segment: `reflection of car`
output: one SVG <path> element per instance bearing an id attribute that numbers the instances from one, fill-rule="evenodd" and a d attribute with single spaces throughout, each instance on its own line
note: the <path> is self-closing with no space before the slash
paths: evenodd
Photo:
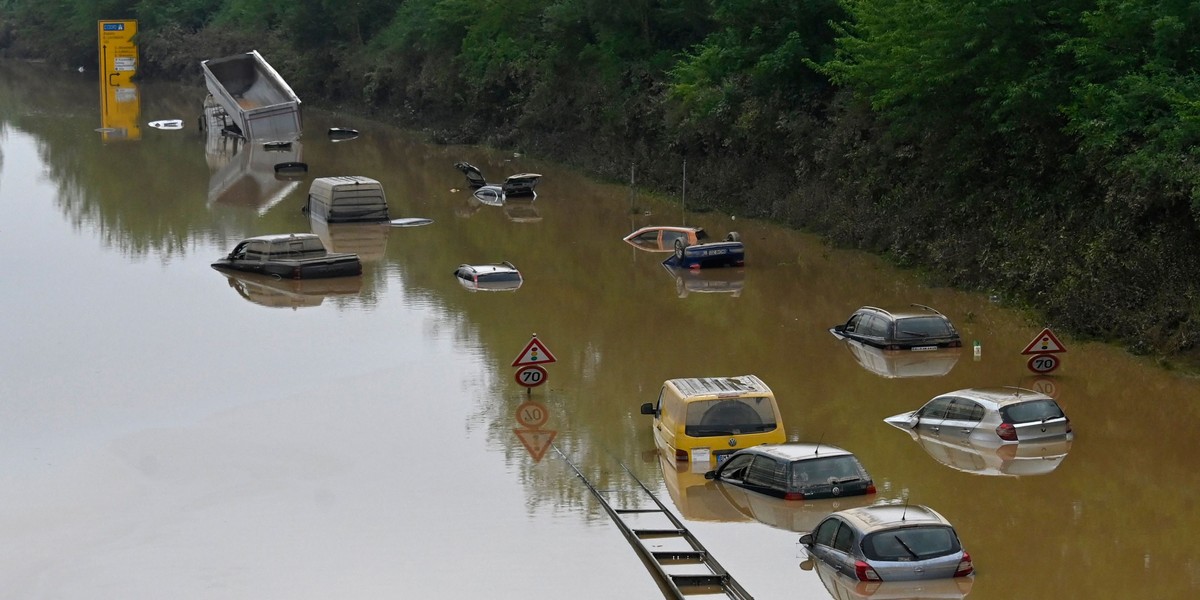
<path id="1" fill-rule="evenodd" d="M 713 377 L 672 379 L 664 382 L 657 402 L 642 404 L 640 413 L 653 416 L 653 428 L 657 447 L 678 460 L 706 464 L 718 464 L 738 449 L 765 443 L 780 443 L 786 440 L 780 413 L 773 392 L 754 374 L 734 377 Z"/>
<path id="2" fill-rule="evenodd" d="M 847 509 L 833 513 L 823 520 L 812 533 L 801 536 L 800 541 L 814 558 L 825 562 L 838 571 L 860 581 L 904 581 L 968 576 L 974 571 L 971 557 L 963 548 L 953 527 L 944 517 L 932 509 L 921 505 L 901 505 L 889 504 Z"/>
<path id="3" fill-rule="evenodd" d="M 857 362 L 865 369 L 885 378 L 899 378 L 947 375 L 957 363 L 962 350 L 961 347 L 940 348 L 921 352 L 914 352 L 906 350 L 886 350 L 847 338 L 843 341 Z"/>
<path id="4" fill-rule="evenodd" d="M 847 338 L 887 350 L 930 350 L 945 348 L 961 347 L 960 336 L 948 318 L 934 309 L 925 305 L 913 304 L 919 311 L 888 311 L 880 308 L 865 306 L 856 310 L 846 323 L 833 327 L 830 332 L 840 338 Z"/>
<path id="5" fill-rule="evenodd" d="M 876 491 L 873 481 L 859 461 L 851 452 L 835 446 L 796 442 L 780 444 L 768 444 L 742 449 L 733 454 L 717 470 L 706 472 L 706 477 L 768 495 L 791 500 L 800 500 L 871 494 Z"/>
<path id="6" fill-rule="evenodd" d="M 674 226 L 646 226 L 633 232 L 623 238 L 628 243 L 639 249 L 654 252 L 673 252 L 675 247 L 675 240 L 682 239 L 688 245 L 694 245 L 699 244 L 709 239 L 707 232 L 702 228 L 698 227 Z"/>
<path id="7" fill-rule="evenodd" d="M 1030 390 L 1013 387 L 997 388 L 973 388 L 960 390 L 937 396 L 917 410 L 888 417 L 885 421 L 899 428 L 983 448 L 1034 440 L 1063 439 L 1073 437 L 1070 421 L 1052 397 Z"/>
<path id="8" fill-rule="evenodd" d="M 1035 440 L 997 446 L 975 447 L 967 439 L 906 430 L 932 458 L 953 469 L 980 475 L 999 476 L 1024 476 L 1045 474 L 1054 471 L 1062 462 L 1070 451 L 1073 441 L 1069 435 L 1045 440 Z"/>
<path id="9" fill-rule="evenodd" d="M 515 223 L 529 223 L 540 222 L 542 218 L 533 200 L 524 198 L 516 200 L 508 199 L 504 205 L 504 211 L 509 220 Z"/>
<path id="10" fill-rule="evenodd" d="M 258 274 L 225 272 L 230 287 L 246 300 L 259 305 L 274 308 L 295 308 L 320 306 L 326 298 L 341 296 L 357 296 L 361 291 L 362 277 L 344 277 L 304 280 L 284 279 L 278 277 Z"/>
<path id="11" fill-rule="evenodd" d="M 687 297 L 691 293 L 726 293 L 733 297 L 739 297 L 744 287 L 745 270 L 741 268 L 708 270 L 676 268 L 663 264 L 664 269 L 675 279 L 677 296 L 681 298 Z"/>
<path id="12" fill-rule="evenodd" d="M 459 266 L 454 273 L 459 282 L 463 287 L 472 291 L 512 291 L 520 287 L 523 281 L 521 274 L 512 263 L 505 261 L 499 264 L 481 265 L 472 265 L 464 264 Z"/>
<path id="13" fill-rule="evenodd" d="M 814 569 L 826 589 L 835 600 L 960 600 L 966 597 L 972 589 L 974 577 L 958 577 L 928 580 L 892 581 L 859 581 L 840 573 L 823 561 L 810 560 L 801 562 L 801 568 L 805 570 Z"/>

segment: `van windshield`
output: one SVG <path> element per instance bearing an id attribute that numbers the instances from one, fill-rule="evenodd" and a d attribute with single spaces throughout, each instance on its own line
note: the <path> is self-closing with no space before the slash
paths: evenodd
<path id="1" fill-rule="evenodd" d="M 777 428 L 773 403 L 769 397 L 741 397 L 694 401 L 688 404 L 686 412 L 685 434 L 694 437 L 735 435 L 739 434 L 771 431 Z"/>

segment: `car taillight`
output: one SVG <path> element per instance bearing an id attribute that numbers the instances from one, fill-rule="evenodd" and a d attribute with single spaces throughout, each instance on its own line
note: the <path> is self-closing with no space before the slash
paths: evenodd
<path id="1" fill-rule="evenodd" d="M 865 491 L 865 494 L 873 494 L 877 492 L 875 485 L 872 483 L 867 486 L 867 487 Z"/>
<path id="2" fill-rule="evenodd" d="M 1071 424 L 1069 419 L 1065 419 L 1065 432 L 1068 433 L 1072 433 L 1072 429 Z"/>
<path id="3" fill-rule="evenodd" d="M 970 575 L 973 571 L 973 563 L 969 553 L 964 550 L 962 559 L 958 565 L 954 574 L 954 577 L 958 577 Z"/>
<path id="4" fill-rule="evenodd" d="M 292 274 L 292 278 L 295 279 L 301 279 L 301 267 L 297 266 L 293 268 Z"/>
<path id="5" fill-rule="evenodd" d="M 784 496 L 784 500 L 805 500 L 805 495 L 801 492 L 787 492 Z"/>
<path id="6" fill-rule="evenodd" d="M 873 568 L 864 561 L 859 560 L 855 562 L 855 574 L 858 580 L 863 581 L 880 581 L 881 579 Z"/>
<path id="7" fill-rule="evenodd" d="M 893 344 L 894 345 L 887 345 L 883 347 L 883 350 L 900 350 L 902 346 Z"/>
<path id="8" fill-rule="evenodd" d="M 1016 428 L 1011 423 L 1003 423 L 996 428 L 997 435 L 1003 440 L 1008 441 L 1016 441 L 1018 440 Z"/>
<path id="9" fill-rule="evenodd" d="M 687 450 L 677 449 L 675 455 L 676 461 L 682 461 L 686 462 L 689 458 Z"/>
<path id="10" fill-rule="evenodd" d="M 953 348 L 957 348 L 962 347 L 962 344 L 960 340 L 950 342 L 947 346 L 948 347 Z"/>

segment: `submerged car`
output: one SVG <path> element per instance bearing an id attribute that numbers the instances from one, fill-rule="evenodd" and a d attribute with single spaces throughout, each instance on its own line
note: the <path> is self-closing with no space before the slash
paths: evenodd
<path id="1" fill-rule="evenodd" d="M 905 581 L 970 576 L 974 571 L 971 556 L 962 546 L 954 528 L 941 514 L 926 506 L 889 504 L 854 508 L 832 513 L 822 521 L 812 533 L 801 536 L 800 541 L 812 557 L 826 563 L 841 573 L 861 581 Z"/>
<path id="2" fill-rule="evenodd" d="M 918 304 L 912 304 L 917 310 L 891 311 L 871 306 L 864 306 L 857 309 L 845 323 L 834 326 L 830 331 L 835 337 L 849 339 L 885 350 L 925 351 L 943 348 L 958 348 L 962 346 L 959 334 L 947 317 L 929 306 Z"/>
<path id="3" fill-rule="evenodd" d="M 994 388 L 969 388 L 936 396 L 919 409 L 885 418 L 885 422 L 904 430 L 951 440 L 961 440 L 976 447 L 993 447 L 1037 440 L 1068 439 L 1074 438 L 1070 421 L 1052 397 L 1032 390 L 1014 387 Z"/>
<path id="4" fill-rule="evenodd" d="M 871 494 L 876 492 L 873 481 L 859 461 L 851 452 L 834 446 L 799 442 L 768 444 L 742 449 L 732 455 L 717 469 L 706 473 L 705 477 L 757 492 L 790 500 L 805 500 Z"/>
<path id="5" fill-rule="evenodd" d="M 837 571 L 826 562 L 809 559 L 801 562 L 800 566 L 802 570 L 814 570 L 831 597 L 837 600 L 961 600 L 967 597 L 973 588 L 974 577 L 957 577 L 931 580 L 887 581 L 860 581 Z"/>
<path id="6" fill-rule="evenodd" d="M 231 253 L 211 264 L 216 269 L 256 273 L 290 279 L 308 279 L 356 276 L 362 273 L 361 260 L 357 254 L 328 252 L 319 236 L 313 233 L 290 233 L 259 236 L 246 239 L 235 246 Z"/>
<path id="7" fill-rule="evenodd" d="M 535 189 L 542 175 L 535 173 L 521 173 L 512 175 L 506 178 L 502 184 L 489 184 L 479 168 L 467 162 L 458 162 L 453 166 L 464 174 L 470 187 L 474 188 L 495 187 L 494 194 L 502 201 L 506 197 L 536 196 Z"/>
<path id="8" fill-rule="evenodd" d="M 520 273 L 512 263 L 505 261 L 499 264 L 477 265 L 462 264 L 458 267 L 454 273 L 460 284 L 465 288 L 472 291 L 512 291 L 517 289 L 523 284 L 523 279 Z"/>
<path id="9" fill-rule="evenodd" d="M 675 241 L 682 239 L 688 245 L 694 245 L 702 243 L 710 239 L 706 231 L 700 227 L 674 226 L 647 226 L 639 229 L 625 236 L 623 240 L 638 249 L 653 252 L 673 252 L 675 248 Z"/>
<path id="10" fill-rule="evenodd" d="M 745 265 L 745 250 L 739 234 L 731 231 L 722 241 L 706 242 L 690 245 L 683 239 L 675 239 L 673 255 L 662 262 L 665 266 L 693 269 L 719 267 L 740 267 Z"/>

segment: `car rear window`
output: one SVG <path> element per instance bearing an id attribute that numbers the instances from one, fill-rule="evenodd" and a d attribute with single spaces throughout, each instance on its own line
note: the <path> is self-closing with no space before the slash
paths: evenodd
<path id="1" fill-rule="evenodd" d="M 840 483 L 860 479 L 864 477 L 863 469 L 857 460 L 851 455 L 836 456 L 798 461 L 791 463 L 791 481 L 794 488 L 801 489 L 808 485 Z"/>
<path id="2" fill-rule="evenodd" d="M 914 317 L 897 320 L 896 333 L 897 338 L 927 338 L 946 337 L 954 335 L 948 322 L 942 317 L 932 316 L 928 317 Z"/>
<path id="3" fill-rule="evenodd" d="M 863 539 L 862 547 L 864 555 L 870 560 L 897 561 L 925 560 L 958 552 L 961 548 L 956 535 L 950 527 L 940 526 L 922 526 L 880 531 L 868 535 Z"/>
<path id="4" fill-rule="evenodd" d="M 1055 419 L 1064 417 L 1064 414 L 1058 405 L 1052 400 L 1035 400 L 1004 406 L 1000 410 L 1004 422 L 1015 424 Z"/>
<path id="5" fill-rule="evenodd" d="M 686 410 L 685 433 L 693 437 L 730 435 L 770 431 L 777 428 L 772 402 L 766 397 L 743 397 L 693 401 L 689 403 Z"/>
<path id="6" fill-rule="evenodd" d="M 520 274 L 516 272 L 500 271 L 501 272 L 483 273 L 477 274 L 477 281 L 482 282 L 494 283 L 505 282 L 517 282 L 521 280 Z"/>

